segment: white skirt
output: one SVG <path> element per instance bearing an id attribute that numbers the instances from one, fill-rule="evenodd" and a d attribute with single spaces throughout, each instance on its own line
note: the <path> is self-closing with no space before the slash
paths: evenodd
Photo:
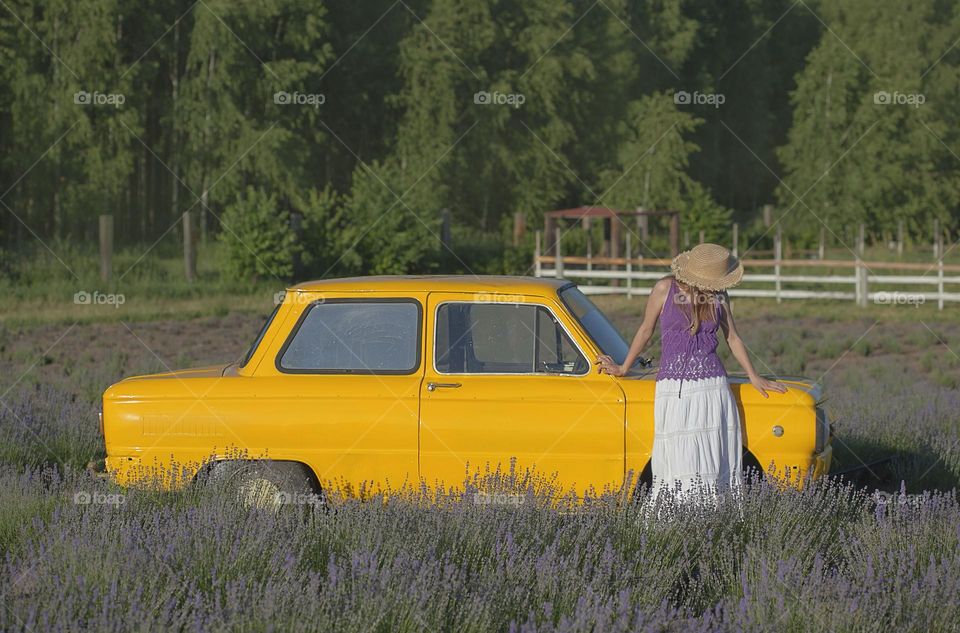
<path id="1" fill-rule="evenodd" d="M 742 431 L 736 402 L 726 377 L 715 377 L 696 380 L 663 379 L 656 382 L 654 410 L 654 439 L 652 455 L 652 498 L 656 499 L 664 490 L 669 490 L 676 497 L 695 500 L 708 497 L 715 502 L 717 492 L 732 489 L 739 493 L 742 487 Z"/>

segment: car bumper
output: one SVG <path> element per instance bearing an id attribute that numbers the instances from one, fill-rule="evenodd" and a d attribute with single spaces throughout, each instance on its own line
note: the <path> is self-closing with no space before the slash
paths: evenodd
<path id="1" fill-rule="evenodd" d="M 829 473 L 832 460 L 832 445 L 828 444 L 824 450 L 814 456 L 812 463 L 812 477 L 815 479 L 825 476 Z"/>
<path id="2" fill-rule="evenodd" d="M 105 470 L 108 477 L 115 483 L 122 486 L 127 486 L 135 482 L 138 478 L 138 473 L 142 470 L 140 456 L 126 456 L 108 455 L 105 460 Z"/>

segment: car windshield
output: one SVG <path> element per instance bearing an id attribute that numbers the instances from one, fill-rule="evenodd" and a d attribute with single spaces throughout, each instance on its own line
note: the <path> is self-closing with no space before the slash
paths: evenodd
<path id="1" fill-rule="evenodd" d="M 618 363 L 623 363 L 630 347 L 616 328 L 609 320 L 584 293 L 575 287 L 571 287 L 560 291 L 560 298 L 604 354 L 611 356 Z"/>
<path id="2" fill-rule="evenodd" d="M 243 368 L 248 364 L 256 350 L 259 346 L 266 332 L 269 328 L 280 308 L 280 304 L 278 303 L 260 330 L 252 345 L 247 350 L 240 362 L 240 367 Z"/>

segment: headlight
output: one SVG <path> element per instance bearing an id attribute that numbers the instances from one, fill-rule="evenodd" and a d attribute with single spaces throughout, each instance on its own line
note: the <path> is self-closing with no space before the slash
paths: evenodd
<path id="1" fill-rule="evenodd" d="M 830 425 L 825 411 L 818 407 L 815 408 L 816 416 L 816 437 L 815 452 L 820 453 L 825 449 L 830 435 Z"/>

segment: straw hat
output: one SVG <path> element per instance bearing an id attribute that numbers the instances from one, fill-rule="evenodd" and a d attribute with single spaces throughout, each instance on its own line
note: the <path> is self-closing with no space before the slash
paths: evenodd
<path id="1" fill-rule="evenodd" d="M 681 253 L 674 258 L 671 264 L 672 272 L 677 279 L 687 284 L 704 290 L 715 291 L 721 291 L 736 285 L 741 281 L 744 270 L 742 262 L 725 247 L 710 243 L 704 243 L 696 246 L 692 249 Z"/>

